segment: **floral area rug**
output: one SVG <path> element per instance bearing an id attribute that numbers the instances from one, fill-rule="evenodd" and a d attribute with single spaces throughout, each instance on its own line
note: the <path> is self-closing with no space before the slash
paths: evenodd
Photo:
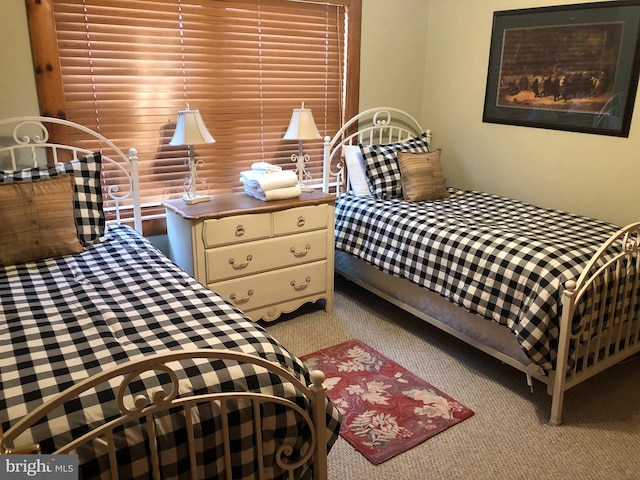
<path id="1" fill-rule="evenodd" d="M 310 368 L 324 371 L 328 396 L 344 416 L 340 435 L 373 464 L 377 465 L 419 444 L 435 435 L 473 415 L 474 412 L 404 368 L 358 340 L 351 340 L 301 357 Z"/>

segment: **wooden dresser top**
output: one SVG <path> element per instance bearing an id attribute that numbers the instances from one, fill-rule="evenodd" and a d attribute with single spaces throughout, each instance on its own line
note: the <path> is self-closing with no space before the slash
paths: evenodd
<path id="1" fill-rule="evenodd" d="M 243 192 L 212 195 L 210 201 L 190 205 L 179 199 L 168 200 L 162 203 L 167 208 L 187 219 L 194 220 L 216 218 L 220 218 L 242 214 L 249 214 L 264 213 L 302 206 L 326 204 L 335 202 L 335 194 L 326 194 L 319 190 L 315 190 L 311 192 L 302 192 L 301 196 L 290 199 L 267 201 L 262 201 L 252 197 Z"/>

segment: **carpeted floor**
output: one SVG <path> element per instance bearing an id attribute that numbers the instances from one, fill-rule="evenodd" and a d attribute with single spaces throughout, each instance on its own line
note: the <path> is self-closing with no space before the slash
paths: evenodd
<path id="1" fill-rule="evenodd" d="M 444 391 L 474 411 L 475 415 L 459 426 L 447 430 L 419 445 L 377 466 L 371 464 L 340 437 L 329 455 L 329 479 L 334 480 L 416 479 L 461 480 L 531 479 L 540 480 L 616 480 L 640 478 L 640 358 L 617 366 L 569 391 L 566 396 L 563 425 L 556 427 L 547 424 L 551 401 L 544 386 L 536 381 L 533 394 L 526 383 L 524 374 L 461 342 L 337 276 L 334 311 L 327 314 L 320 304 L 308 305 L 272 324 L 267 324 L 267 330 L 293 353 L 301 356 L 355 337 Z"/>

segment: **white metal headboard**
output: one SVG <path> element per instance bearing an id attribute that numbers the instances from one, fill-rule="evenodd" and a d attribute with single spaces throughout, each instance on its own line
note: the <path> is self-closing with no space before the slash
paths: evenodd
<path id="1" fill-rule="evenodd" d="M 391 107 L 376 107 L 362 112 L 353 117 L 345 123 L 333 138 L 325 137 L 323 165 L 323 191 L 328 194 L 331 187 L 335 187 L 336 196 L 351 187 L 342 156 L 342 147 L 346 145 L 356 145 L 360 144 L 369 145 L 394 143 L 401 142 L 426 132 L 417 120 L 405 111 Z M 431 142 L 431 130 L 426 130 L 428 141 Z"/>
<path id="2" fill-rule="evenodd" d="M 101 152 L 103 160 L 119 170 L 120 186 L 110 182 L 103 169 L 104 194 L 114 202 L 115 219 L 112 223 L 121 223 L 120 213 L 124 201 L 130 199 L 133 208 L 134 228 L 142 234 L 142 225 L 139 192 L 139 185 L 136 148 L 131 148 L 128 155 L 124 154 L 121 149 L 103 135 L 82 125 L 69 121 L 50 117 L 32 116 L 25 116 L 0 120 L 0 132 L 11 132 L 10 136 L 4 136 L 0 150 L 0 160 L 4 160 L 13 171 L 22 168 L 33 168 L 43 165 L 47 160 L 57 162 L 72 160 L 94 152 Z M 78 138 L 81 131 L 82 146 L 60 143 L 59 138 Z M 126 179 L 129 186 L 128 191 L 121 192 L 122 178 Z M 104 155 L 104 150 L 110 152 L 110 156 Z M 55 128 L 56 135 L 52 138 L 52 132 Z"/>

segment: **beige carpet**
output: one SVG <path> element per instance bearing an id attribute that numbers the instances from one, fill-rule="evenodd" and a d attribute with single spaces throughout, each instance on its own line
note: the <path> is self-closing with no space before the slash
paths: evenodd
<path id="1" fill-rule="evenodd" d="M 547 424 L 551 401 L 544 386 L 536 381 L 533 394 L 526 383 L 524 374 L 461 342 L 370 294 L 337 276 L 334 312 L 326 314 L 321 304 L 309 305 L 273 324 L 267 324 L 267 329 L 294 354 L 302 355 L 354 338 L 359 339 L 447 393 L 476 412 L 473 417 L 414 448 L 377 466 L 372 465 L 340 437 L 329 455 L 329 478 L 333 480 L 384 479 L 466 479 L 601 480 L 640 479 L 640 358 L 615 367 L 571 390 L 566 395 L 563 425 L 556 427 Z"/>

